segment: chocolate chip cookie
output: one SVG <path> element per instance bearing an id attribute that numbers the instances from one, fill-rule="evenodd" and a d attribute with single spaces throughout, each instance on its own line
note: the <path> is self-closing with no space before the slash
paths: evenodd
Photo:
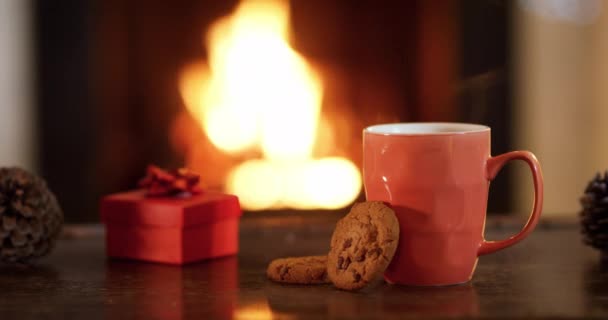
<path id="1" fill-rule="evenodd" d="M 267 269 L 267 274 L 268 278 L 276 282 L 296 284 L 321 284 L 330 282 L 327 277 L 326 267 L 327 265 L 327 256 L 309 256 L 307 257 L 297 257 L 276 259 L 270 263 Z"/>
<path id="2" fill-rule="evenodd" d="M 394 256 L 398 244 L 399 232 L 399 226 L 398 221 L 393 210 L 382 202 L 370 201 L 371 202 L 358 203 L 354 205 L 349 214 L 339 221 L 332 237 L 331 248 L 328 258 L 327 270 L 329 278 L 338 289 L 355 290 L 360 289 L 379 277 L 385 270 Z"/>

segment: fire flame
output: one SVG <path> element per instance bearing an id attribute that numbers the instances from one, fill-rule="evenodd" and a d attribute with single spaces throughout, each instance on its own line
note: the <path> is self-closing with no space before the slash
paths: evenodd
<path id="1" fill-rule="evenodd" d="M 230 154 L 237 154 L 257 148 L 262 152 L 262 159 L 248 160 L 237 166 L 229 175 L 226 186 L 228 191 L 239 196 L 243 207 L 252 210 L 281 207 L 289 207 L 301 209 L 323 208 L 332 209 L 344 207 L 357 197 L 361 188 L 361 177 L 358 168 L 346 158 L 333 158 L 313 159 L 313 153 L 321 110 L 323 90 L 320 78 L 302 56 L 290 46 L 289 5 L 285 0 L 246 0 L 241 2 L 232 14 L 215 22 L 207 33 L 206 42 L 209 53 L 208 66 L 200 63 L 187 67 L 180 76 L 180 90 L 186 105 L 193 117 L 200 123 L 211 142 L 219 149 Z"/>

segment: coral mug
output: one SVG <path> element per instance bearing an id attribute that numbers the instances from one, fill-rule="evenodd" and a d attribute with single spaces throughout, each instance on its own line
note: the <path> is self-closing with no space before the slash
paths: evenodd
<path id="1" fill-rule="evenodd" d="M 528 151 L 515 151 L 492 157 L 490 151 L 491 130 L 488 126 L 460 123 L 398 123 L 372 126 L 364 129 L 364 160 L 363 169 L 365 189 L 367 200 L 389 202 L 392 206 L 400 223 L 400 238 L 396 253 L 385 273 L 385 279 L 391 283 L 410 285 L 447 285 L 467 282 L 471 279 L 479 256 L 508 247 L 524 239 L 535 227 L 542 211 L 543 193 L 543 180 L 540 166 L 535 156 Z M 490 182 L 509 160 L 523 160 L 528 164 L 532 172 L 535 194 L 532 212 L 524 228 L 516 235 L 501 241 L 486 241 L 483 236 Z"/>

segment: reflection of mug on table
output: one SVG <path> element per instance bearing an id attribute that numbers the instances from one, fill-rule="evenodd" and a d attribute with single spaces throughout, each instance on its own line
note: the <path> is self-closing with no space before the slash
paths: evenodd
<path id="1" fill-rule="evenodd" d="M 371 126 L 364 130 L 364 181 L 367 200 L 385 201 L 393 206 L 400 224 L 400 238 L 397 252 L 385 274 L 386 280 L 393 283 L 412 285 L 442 285 L 462 283 L 470 280 L 476 265 L 478 256 L 496 251 L 512 245 L 526 237 L 537 224 L 542 209 L 543 183 L 540 165 L 532 153 L 525 151 L 515 151 L 494 157 L 490 157 L 490 128 L 482 125 L 455 123 L 401 123 Z M 520 233 L 504 241 L 485 241 L 483 237 L 489 184 L 503 166 L 510 160 L 523 160 L 528 164 L 532 172 L 535 190 L 535 202 L 530 218 Z"/>

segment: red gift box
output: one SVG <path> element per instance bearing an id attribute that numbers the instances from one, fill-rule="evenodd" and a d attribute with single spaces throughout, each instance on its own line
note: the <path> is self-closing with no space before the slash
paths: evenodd
<path id="1" fill-rule="evenodd" d="M 106 227 L 106 250 L 109 257 L 133 259 L 181 265 L 190 262 L 236 254 L 238 250 L 238 224 L 241 212 L 237 196 L 210 191 L 184 198 L 176 197 L 146 197 L 144 189 L 106 196 L 102 199 L 100 207 L 101 218 Z"/>

